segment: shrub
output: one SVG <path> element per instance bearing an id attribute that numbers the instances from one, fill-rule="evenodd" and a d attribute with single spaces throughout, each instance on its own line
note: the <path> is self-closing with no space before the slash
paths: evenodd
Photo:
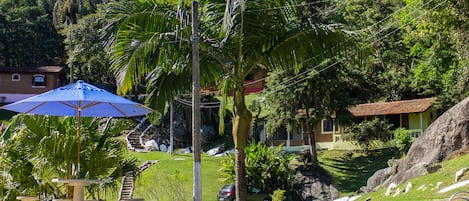
<path id="1" fill-rule="evenodd" d="M 284 155 L 281 151 L 281 145 L 275 148 L 267 146 L 261 142 L 256 143 L 250 143 L 245 149 L 246 174 L 248 185 L 258 188 L 263 191 L 272 192 L 277 189 L 290 189 L 291 185 L 291 181 L 293 181 L 294 171 L 289 166 L 290 157 L 288 155 Z M 225 182 L 233 182 L 235 174 L 234 155 L 224 160 L 221 170 Z"/>
<path id="2" fill-rule="evenodd" d="M 375 119 L 371 121 L 365 121 L 360 123 L 353 126 L 352 127 L 353 137 L 357 142 L 359 145 L 363 147 L 366 152 L 369 151 L 370 144 L 374 140 L 385 142 L 390 140 L 392 135 L 391 130 L 392 125 L 378 119 Z"/>
<path id="3" fill-rule="evenodd" d="M 399 128 L 394 131 L 394 137 L 396 145 L 396 146 L 402 154 L 405 154 L 410 148 L 414 140 L 414 139 L 412 136 L 410 131 L 404 128 Z"/>
<path id="4" fill-rule="evenodd" d="M 272 201 L 285 201 L 286 199 L 285 190 L 283 190 L 277 189 L 279 190 L 275 190 L 273 193 L 272 197 Z"/>

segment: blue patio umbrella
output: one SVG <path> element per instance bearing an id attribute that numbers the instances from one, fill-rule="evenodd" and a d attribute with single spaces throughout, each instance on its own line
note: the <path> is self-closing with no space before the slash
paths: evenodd
<path id="1" fill-rule="evenodd" d="M 57 116 L 75 116 L 77 119 L 78 151 L 77 162 L 78 169 L 77 176 L 79 175 L 80 167 L 80 144 L 81 126 L 80 117 L 121 117 L 142 116 L 152 112 L 152 109 L 140 104 L 116 95 L 80 80 L 75 83 L 71 84 L 22 100 L 1 107 L 1 109 L 9 110 L 22 113 L 31 114 Z"/>

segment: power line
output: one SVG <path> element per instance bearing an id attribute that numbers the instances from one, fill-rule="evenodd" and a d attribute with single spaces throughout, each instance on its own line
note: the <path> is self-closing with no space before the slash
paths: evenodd
<path id="1" fill-rule="evenodd" d="M 424 14 L 420 15 L 413 19 L 418 19 L 422 17 L 425 14 L 430 11 L 431 11 L 440 6 L 448 0 L 446 0 L 439 3 L 439 4 L 426 11 L 425 12 Z M 407 23 L 406 23 L 395 29 L 389 33 L 382 37 L 377 41 L 379 41 L 384 38 L 392 34 L 398 30 L 401 29 L 409 23 L 408 21 Z"/>
<path id="2" fill-rule="evenodd" d="M 374 37 L 385 30 L 389 29 L 390 28 L 394 25 L 398 23 L 399 21 L 400 20 L 395 20 L 395 21 L 386 26 L 386 27 L 375 33 L 373 33 L 372 37 Z M 422 8 L 427 5 L 433 1 L 435 0 L 431 0 L 427 2 L 420 7 Z M 409 5 L 407 5 L 403 7 L 398 10 L 398 12 L 394 12 L 393 14 L 389 15 L 388 17 L 394 14 L 399 12 L 403 9 Z M 406 17 L 410 15 L 412 13 L 408 12 L 410 13 L 408 13 L 403 17 Z M 417 11 L 417 9 L 414 9 L 414 11 Z M 442 4 L 444 2 L 443 0 Z M 382 20 L 378 21 L 381 22 L 381 21 Z M 432 8 L 433 9 L 436 7 Z M 371 27 L 373 27 L 372 25 Z"/>
<path id="3" fill-rule="evenodd" d="M 307 79 L 307 76 L 303 77 L 302 76 L 312 71 L 317 69 L 323 65 L 319 64 L 302 72 L 288 79 L 281 82 L 282 83 L 290 83 L 274 91 L 267 91 L 268 94 L 276 92 L 287 88 L 295 84 L 297 84 Z M 402 29 L 405 26 L 411 22 L 410 20 L 399 27 L 395 29 L 391 32 L 380 38 L 374 42 L 378 42 L 382 40 L 398 30 Z M 347 58 L 344 57 L 329 65 L 318 71 L 318 73 L 322 72 L 338 64 Z M 418 19 L 425 15 L 430 11 L 440 6 L 448 0 L 445 0 L 426 11 L 413 19 Z M 373 36 L 378 34 L 385 30 L 390 28 L 390 27 L 398 22 L 400 22 L 397 20 L 391 23 L 391 26 L 384 27 L 375 34 Z M 257 82 L 264 81 L 267 77 L 243 84 L 244 87 Z M 385 19 L 389 18 L 389 16 L 393 15 L 399 12 L 404 8 L 408 6 L 408 4 L 402 8 L 386 17 Z M 371 27 L 375 26 L 385 20 L 383 19 L 371 25 Z M 326 50 L 323 52 L 314 56 L 317 57 L 328 52 L 330 50 Z M 434 0 L 432 0 L 422 5 L 422 7 L 428 4 Z M 217 93 L 220 91 L 218 90 L 208 93 Z M 264 93 L 264 89 L 256 94 Z M 280 72 L 284 72 L 287 70 L 282 70 Z M 343 42 L 338 45 L 346 43 Z"/>
<path id="4" fill-rule="evenodd" d="M 288 88 L 288 87 L 303 81 L 307 79 L 307 77 L 303 77 L 285 86 L 275 90 L 276 91 L 268 91 L 269 94 L 272 93 Z M 409 23 L 411 21 L 407 22 L 401 26 L 397 28 L 391 32 L 382 37 L 377 41 L 375 42 L 378 42 L 389 36 L 389 35 L 402 28 Z M 426 11 L 422 14 L 416 17 L 415 19 L 418 19 L 429 12 L 430 11 L 440 6 L 448 0 L 444 0 L 446 1 L 443 1 L 439 4 Z M 336 65 L 341 62 L 345 60 L 345 58 L 343 58 L 341 59 L 319 71 L 318 70 L 319 73 Z M 290 81 L 299 77 L 299 76 L 296 75 L 291 78 L 281 82 L 282 83 L 290 82 Z M 314 70 L 320 66 L 321 65 L 318 65 L 314 67 L 305 71 L 304 71 L 302 75 L 313 70 Z M 262 92 L 258 92 L 258 93 L 262 93 L 264 90 L 260 91 Z M 284 71 L 279 71 L 282 72 Z"/>
<path id="5" fill-rule="evenodd" d="M 280 88 L 273 91 L 268 91 L 265 93 L 262 94 L 264 95 L 268 95 L 273 93 L 276 92 L 280 91 L 287 88 L 291 86 L 299 83 L 309 78 L 306 76 L 304 77 L 299 79 L 287 85 L 281 86 Z M 345 61 L 345 57 L 343 57 L 343 58 L 333 63 L 318 71 L 316 72 L 320 73 L 338 64 L 343 61 Z"/>
<path id="6" fill-rule="evenodd" d="M 321 0 L 323 1 L 309 2 L 311 3 L 295 4 L 286 6 L 282 6 L 269 8 L 261 9 L 247 10 L 244 12 L 258 12 L 263 11 L 278 10 L 287 8 L 300 7 L 307 6 L 311 5 L 324 3 L 328 2 L 332 2 L 329 0 Z"/>
<path id="7" fill-rule="evenodd" d="M 218 102 L 218 105 L 205 105 L 205 103 L 200 103 L 200 107 L 206 109 L 219 108 L 221 104 L 221 103 Z M 184 99 L 178 98 L 176 98 L 175 101 L 176 101 L 186 106 L 192 107 L 192 103 L 191 102 Z M 215 102 L 210 102 L 213 103 L 217 103 Z"/>

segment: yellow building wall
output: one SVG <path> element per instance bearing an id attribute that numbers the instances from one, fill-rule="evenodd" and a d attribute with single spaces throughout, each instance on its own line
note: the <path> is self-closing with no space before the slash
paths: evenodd
<path id="1" fill-rule="evenodd" d="M 422 129 L 425 130 L 436 118 L 436 112 L 434 109 L 430 109 L 422 113 Z M 414 114 L 409 114 L 409 129 L 419 129 L 421 128 L 420 119 L 420 113 L 412 113 Z"/>

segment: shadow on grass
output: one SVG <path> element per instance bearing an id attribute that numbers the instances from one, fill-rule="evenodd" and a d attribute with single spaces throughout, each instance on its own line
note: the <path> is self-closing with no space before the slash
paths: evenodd
<path id="1" fill-rule="evenodd" d="M 359 190 L 361 186 L 366 186 L 368 178 L 373 175 L 376 170 L 388 167 L 388 160 L 394 158 L 399 158 L 399 152 L 395 149 L 391 149 L 372 150 L 367 154 L 357 151 L 352 152 L 342 151 L 324 151 L 318 153 L 320 164 L 325 169 L 332 175 L 333 182 L 339 189 L 340 193 L 350 193 Z"/>

